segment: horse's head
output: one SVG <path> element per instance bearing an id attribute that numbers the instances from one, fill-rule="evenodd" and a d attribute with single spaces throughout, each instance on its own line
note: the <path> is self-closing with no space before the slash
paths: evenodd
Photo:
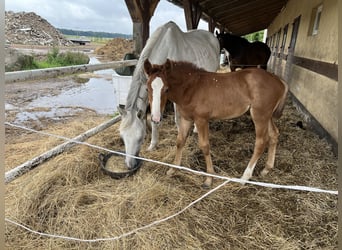
<path id="1" fill-rule="evenodd" d="M 217 30 L 216 33 L 216 37 L 218 40 L 220 45 L 220 49 L 221 51 L 224 47 L 224 39 L 225 35 L 224 31 L 220 32 L 220 34 Z"/>
<path id="2" fill-rule="evenodd" d="M 118 110 L 122 117 L 120 128 L 120 135 L 124 142 L 126 154 L 134 156 L 139 156 L 140 149 L 145 137 L 146 133 L 146 122 L 145 113 L 139 109 L 139 111 L 134 109 L 128 110 L 118 107 Z M 125 159 L 126 164 L 129 169 L 135 168 L 140 161 L 130 156 L 126 156 L 126 161 Z"/>
<path id="3" fill-rule="evenodd" d="M 151 118 L 152 122 L 156 123 L 160 122 L 162 118 L 162 114 L 165 108 L 167 101 L 167 93 L 168 89 L 166 73 L 171 69 L 171 63 L 169 59 L 167 59 L 165 64 L 161 65 L 152 65 L 147 58 L 144 63 L 144 69 L 148 77 L 147 83 L 148 95 L 149 102 L 151 110 Z"/>

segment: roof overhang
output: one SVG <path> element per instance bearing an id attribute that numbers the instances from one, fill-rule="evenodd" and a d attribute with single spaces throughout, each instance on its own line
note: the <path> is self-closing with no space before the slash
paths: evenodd
<path id="1" fill-rule="evenodd" d="M 285 6 L 288 0 L 192 0 L 198 3 L 202 12 L 202 19 L 208 22 L 212 18 L 218 28 L 223 29 L 237 35 L 245 35 L 262 30 L 268 27 Z M 183 2 L 188 0 L 166 0 L 168 1 L 182 8 L 183 8 Z"/>

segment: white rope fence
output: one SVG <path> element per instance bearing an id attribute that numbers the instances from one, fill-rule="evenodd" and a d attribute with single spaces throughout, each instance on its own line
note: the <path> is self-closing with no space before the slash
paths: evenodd
<path id="1" fill-rule="evenodd" d="M 19 125 L 14 124 L 7 122 L 4 124 L 14 127 L 19 128 L 36 133 L 61 139 L 77 144 L 85 145 L 96 149 L 105 151 L 116 154 L 125 156 L 127 155 L 133 158 L 170 167 L 190 172 L 198 175 L 202 175 L 212 177 L 242 184 L 246 183 L 264 187 L 275 188 L 288 189 L 292 190 L 314 192 L 327 193 L 331 194 L 338 195 L 338 191 L 332 190 L 327 190 L 319 188 L 313 187 L 294 185 L 284 185 L 262 182 L 250 181 L 242 180 L 239 178 L 232 178 L 224 176 L 194 170 L 189 168 L 168 163 L 166 163 L 155 160 L 145 158 L 131 155 L 121 152 L 112 150 L 85 142 L 74 140 L 67 137 L 62 136 L 36 130 Z"/>
<path id="2" fill-rule="evenodd" d="M 22 228 L 32 233 L 47 237 L 58 238 L 82 242 L 87 242 L 110 241 L 117 240 L 135 233 L 142 230 L 147 229 L 161 223 L 171 219 L 179 215 L 212 193 L 216 191 L 222 187 L 229 182 L 235 182 L 243 184 L 247 183 L 264 187 L 288 189 L 292 190 L 312 192 L 326 193 L 336 195 L 338 195 L 338 191 L 332 190 L 326 190 L 318 188 L 312 187 L 293 185 L 282 185 L 270 183 L 261 182 L 249 181 L 242 180 L 238 178 L 231 178 L 227 177 L 194 170 L 185 167 L 144 158 L 130 155 L 129 156 L 142 160 L 186 171 L 199 175 L 209 176 L 220 179 L 224 180 L 226 181 L 212 189 L 197 199 L 195 200 L 179 211 L 171 215 L 141 227 L 132 230 L 126 233 L 122 234 L 118 236 L 105 238 L 87 239 L 82 239 L 73 237 L 58 235 L 51 234 L 39 232 L 5 217 L 5 221 L 12 224 Z M 58 138 L 70 142 L 77 144 L 85 145 L 94 148 L 116 154 L 125 156 L 126 154 L 121 152 L 110 150 L 106 148 L 88 143 L 79 141 L 62 136 L 57 135 L 28 128 L 23 126 L 5 122 L 5 125 L 22 129 L 36 133 L 44 135 Z"/>
<path id="3" fill-rule="evenodd" d="M 5 217 L 5 221 L 6 221 L 22 228 L 32 233 L 37 234 L 41 236 L 45 236 L 55 238 L 61 238 L 67 240 L 71 240 L 83 242 L 89 242 L 108 241 L 117 240 L 122 238 L 133 234 L 144 229 L 146 229 L 171 219 L 179 215 L 209 195 L 225 185 L 225 184 L 229 182 L 230 181 L 225 181 L 225 182 L 212 189 L 197 199 L 192 202 L 188 205 L 176 213 L 159 220 L 153 222 L 144 226 L 134 229 L 126 233 L 122 234 L 118 236 L 106 238 L 88 239 L 83 239 L 72 237 L 42 233 L 31 229 L 25 226 L 13 221 L 6 218 Z"/>

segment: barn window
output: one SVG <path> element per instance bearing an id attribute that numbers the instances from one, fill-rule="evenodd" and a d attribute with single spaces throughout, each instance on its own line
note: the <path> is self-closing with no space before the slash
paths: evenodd
<path id="1" fill-rule="evenodd" d="M 310 26 L 309 35 L 316 35 L 318 33 L 319 25 L 321 17 L 322 9 L 323 9 L 323 5 L 321 4 L 313 9 L 311 19 L 311 24 Z"/>

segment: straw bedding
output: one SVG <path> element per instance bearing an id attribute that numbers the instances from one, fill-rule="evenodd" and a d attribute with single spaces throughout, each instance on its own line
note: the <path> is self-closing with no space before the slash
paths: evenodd
<path id="1" fill-rule="evenodd" d="M 109 238 L 118 236 L 176 213 L 208 191 L 200 187 L 205 177 L 181 171 L 170 177 L 165 175 L 167 167 L 154 163 L 144 162 L 141 168 L 135 175 L 125 179 L 117 180 L 111 178 L 100 171 L 98 159 L 99 150 L 80 145 L 48 161 L 21 177 L 6 185 L 6 218 L 16 221 L 34 230 L 45 233 L 85 239 Z M 193 249 L 337 249 L 337 195 L 261 187 L 247 184 L 243 186 L 237 183 L 228 183 L 181 214 L 169 220 L 116 240 L 89 242 L 84 242 L 36 235 L 6 221 L 5 231 L 6 249 Z M 262 178 L 259 174 L 265 162 L 265 154 L 260 160 L 255 170 L 253 180 L 288 185 L 302 185 L 337 190 L 337 159 L 324 139 L 320 139 L 309 129 L 289 99 L 283 115 L 276 123 L 280 131 L 275 167 L 266 177 Z M 252 154 L 254 139 L 254 128 L 249 116 L 245 115 L 237 119 L 228 121 L 216 121 L 210 123 L 210 132 L 211 153 L 217 174 L 232 177 L 241 176 Z M 61 143 L 58 139 L 17 130 L 17 135 L 6 139 L 6 171 Z M 156 151 L 150 152 L 146 151 L 150 139 L 148 134 L 141 152 L 141 156 L 172 164 L 175 153 L 175 139 L 177 134 L 172 115 L 167 115 L 160 128 L 160 143 Z M 108 117 L 89 116 L 84 119 L 77 119 L 64 123 L 57 123 L 45 130 L 51 133 L 73 137 L 105 121 Z M 204 158 L 197 146 L 197 135 L 191 132 L 184 152 L 182 165 L 197 170 L 205 170 Z M 124 146 L 119 137 L 118 129 L 119 123 L 91 138 L 86 142 L 115 150 L 123 150 Z M 215 179 L 213 186 L 221 184 L 223 180 Z M 299 121 L 303 122 L 304 128 L 299 127 Z M 8 127 L 6 133 L 14 129 Z"/>

